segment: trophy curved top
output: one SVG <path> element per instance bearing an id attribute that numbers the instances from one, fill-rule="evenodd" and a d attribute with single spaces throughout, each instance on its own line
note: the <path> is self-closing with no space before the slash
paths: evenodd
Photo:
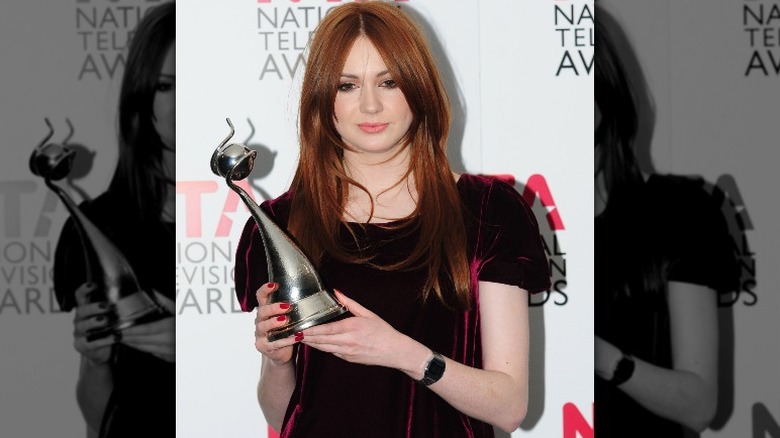
<path id="1" fill-rule="evenodd" d="M 229 118 L 225 119 L 230 127 L 230 134 L 224 139 L 213 153 L 210 164 L 212 172 L 217 175 L 233 181 L 244 179 L 250 174 L 254 166 L 254 161 L 257 155 L 256 151 L 252 150 L 245 145 L 238 143 L 226 144 L 235 133 L 234 127 Z"/>
<path id="2" fill-rule="evenodd" d="M 75 156 L 75 152 L 64 145 L 53 143 L 46 143 L 52 136 L 54 131 L 47 117 L 45 121 L 49 129 L 49 133 L 45 137 L 34 150 L 31 155 L 29 162 L 29 166 L 32 173 L 48 180 L 57 181 L 67 176 L 70 172 L 72 168 Z"/>

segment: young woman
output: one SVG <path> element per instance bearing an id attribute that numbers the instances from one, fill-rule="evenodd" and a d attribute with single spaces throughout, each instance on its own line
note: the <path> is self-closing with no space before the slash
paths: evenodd
<path id="1" fill-rule="evenodd" d="M 638 123 L 636 88 L 632 89 L 608 26 L 606 10 L 597 12 L 595 78 L 596 93 L 595 170 L 595 270 L 595 433 L 600 437 L 682 437 L 687 432 L 704 430 L 713 419 L 717 405 L 718 345 L 717 293 L 736 290 L 738 274 L 725 221 L 719 209 L 697 181 L 679 176 L 642 173 L 637 163 L 634 152 Z"/>
<path id="2" fill-rule="evenodd" d="M 165 3 L 150 10 L 136 28 L 129 50 L 121 88 L 119 108 L 119 155 L 117 167 L 108 190 L 92 201 L 81 204 L 80 209 L 118 248 L 128 260 L 142 288 L 153 292 L 160 303 L 172 310 L 175 293 L 173 249 L 174 245 L 175 93 L 175 3 Z M 56 296 L 63 311 L 75 310 L 75 347 L 82 356 L 77 386 L 77 400 L 88 427 L 88 436 L 106 437 L 175 436 L 175 324 L 172 316 L 125 329 L 117 335 L 88 341 L 87 331 L 106 326 L 112 315 L 106 304 L 89 298 L 90 294 L 99 294 L 98 285 L 86 283 L 81 243 L 73 223 L 70 219 L 62 230 L 55 254 L 54 284 Z"/>
<path id="3" fill-rule="evenodd" d="M 290 191 L 260 207 L 293 236 L 350 313 L 349 317 L 306 329 L 288 338 L 269 342 L 267 332 L 284 324 L 294 303 L 269 304 L 268 297 L 279 285 L 268 283 L 263 245 L 253 219 L 248 220 L 237 249 L 236 288 L 243 311 L 257 310 L 255 333 L 257 350 L 263 355 L 258 397 L 265 419 L 285 437 L 371 436 L 376 437 L 493 437 L 493 425 L 509 432 L 517 428 L 525 415 L 528 389 L 528 294 L 546 290 L 550 283 L 548 264 L 533 213 L 514 188 L 496 180 L 466 174 L 456 175 L 450 169 L 444 152 L 450 123 L 449 104 L 434 61 L 419 28 L 397 7 L 386 2 L 352 2 L 332 9 L 315 30 L 310 46 L 300 105 L 300 158 Z"/>

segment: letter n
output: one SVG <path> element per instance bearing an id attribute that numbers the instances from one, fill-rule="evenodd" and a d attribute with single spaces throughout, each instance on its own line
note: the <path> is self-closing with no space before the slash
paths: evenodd
<path id="1" fill-rule="evenodd" d="M 583 416 L 577 407 L 572 403 L 566 403 L 563 407 L 563 438 L 594 438 L 594 432 L 593 428 Z"/>

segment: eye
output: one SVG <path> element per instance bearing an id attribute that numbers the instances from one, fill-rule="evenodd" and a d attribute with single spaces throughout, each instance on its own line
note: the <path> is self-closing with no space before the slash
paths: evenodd
<path id="1" fill-rule="evenodd" d="M 383 81 L 380 85 L 380 86 L 385 88 L 392 89 L 397 88 L 397 85 L 396 81 L 392 79 L 390 79 Z"/>
<path id="2" fill-rule="evenodd" d="M 357 84 L 351 83 L 346 82 L 348 83 L 343 83 L 339 84 L 338 89 L 338 91 L 345 92 L 351 91 L 357 88 Z"/>
<path id="3" fill-rule="evenodd" d="M 161 81 L 156 84 L 155 90 L 159 92 L 165 92 L 172 91 L 175 89 L 175 85 L 173 82 L 165 81 Z"/>

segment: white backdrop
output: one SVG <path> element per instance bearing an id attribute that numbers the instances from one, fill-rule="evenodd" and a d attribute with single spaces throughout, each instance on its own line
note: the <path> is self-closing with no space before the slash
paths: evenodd
<path id="1" fill-rule="evenodd" d="M 735 214 L 742 217 L 745 240 L 737 242 L 738 256 L 742 264 L 742 287 L 722 303 L 721 358 L 720 406 L 715 422 L 701 437 L 780 437 L 780 380 L 776 377 L 780 364 L 780 347 L 777 343 L 779 298 L 775 288 L 780 282 L 780 237 L 776 229 L 780 216 L 777 206 L 778 172 L 777 103 L 780 99 L 780 41 L 778 37 L 780 11 L 777 1 L 690 0 L 686 1 L 599 0 L 620 25 L 634 51 L 655 105 L 655 123 L 649 148 L 650 156 L 659 172 L 701 176 L 727 192 L 737 206 L 726 219 L 735 223 Z"/>
<path id="2" fill-rule="evenodd" d="M 422 19 L 450 87 L 455 117 L 449 156 L 457 172 L 506 175 L 534 204 L 554 266 L 555 288 L 535 300 L 531 313 L 532 342 L 531 397 L 527 420 L 513 436 L 592 438 L 592 253 L 593 83 L 592 78 L 591 1 L 523 2 L 454 2 L 443 0 L 410 0 L 396 2 Z M 260 359 L 254 348 L 253 314 L 240 313 L 234 297 L 232 271 L 235 244 L 249 214 L 223 180 L 209 170 L 210 155 L 229 132 L 225 118 L 229 116 L 237 128 L 233 142 L 243 142 L 259 152 L 249 189 L 258 202 L 282 194 L 288 187 L 297 157 L 296 110 L 302 64 L 296 64 L 308 35 L 324 13 L 341 1 L 325 0 L 191 1 L 178 3 L 177 40 L 178 99 L 177 220 L 177 432 L 182 437 L 221 436 L 263 438 L 270 436 L 255 398 Z"/>

